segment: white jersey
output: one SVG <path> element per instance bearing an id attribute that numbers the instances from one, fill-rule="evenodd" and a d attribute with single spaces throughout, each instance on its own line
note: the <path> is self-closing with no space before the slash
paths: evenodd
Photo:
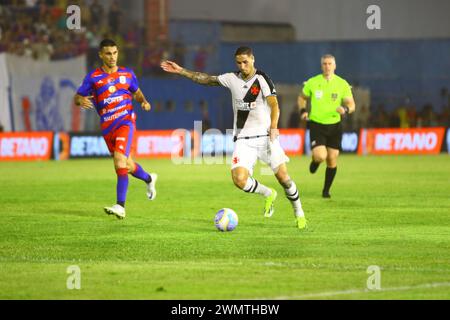
<path id="1" fill-rule="evenodd" d="M 258 70 L 253 77 L 246 81 L 242 77 L 240 72 L 229 73 L 223 74 L 218 76 L 218 80 L 221 85 L 230 89 L 232 96 L 233 108 L 234 116 L 233 133 L 235 137 L 246 137 L 263 136 L 268 135 L 271 122 L 271 110 L 267 102 L 267 96 L 276 95 L 276 90 L 273 83 L 266 74 Z"/>

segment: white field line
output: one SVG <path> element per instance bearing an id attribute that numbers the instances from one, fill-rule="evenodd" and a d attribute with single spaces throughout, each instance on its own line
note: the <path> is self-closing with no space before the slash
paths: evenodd
<path id="1" fill-rule="evenodd" d="M 270 298 L 258 298 L 254 300 L 278 300 L 301 299 L 318 298 L 345 295 L 357 294 L 373 292 L 384 292 L 403 291 L 407 291 L 417 289 L 430 289 L 442 287 L 450 287 L 450 282 L 439 282 L 437 283 L 431 283 L 412 286 L 408 286 L 385 288 L 380 288 L 379 290 L 359 289 L 352 289 L 340 291 L 334 291 L 314 293 L 292 296 L 281 296 Z"/>

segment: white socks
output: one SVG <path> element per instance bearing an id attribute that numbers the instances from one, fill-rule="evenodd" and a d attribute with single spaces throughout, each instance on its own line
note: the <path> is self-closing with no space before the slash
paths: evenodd
<path id="1" fill-rule="evenodd" d="M 295 183 L 292 181 L 290 181 L 290 187 L 288 188 L 284 188 L 286 196 L 290 201 L 294 209 L 295 215 L 297 217 L 304 217 L 304 214 L 300 200 L 299 193 Z"/>
<path id="2" fill-rule="evenodd" d="M 247 180 L 245 187 L 244 185 L 243 191 L 251 193 L 257 193 L 262 195 L 266 197 L 270 196 L 272 192 L 269 188 L 264 185 L 260 183 L 255 179 L 249 176 Z"/>

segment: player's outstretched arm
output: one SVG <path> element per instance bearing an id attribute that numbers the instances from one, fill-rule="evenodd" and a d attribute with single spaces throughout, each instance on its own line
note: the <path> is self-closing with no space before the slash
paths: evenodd
<path id="1" fill-rule="evenodd" d="M 88 96 L 82 96 L 78 94 L 77 93 L 74 97 L 74 103 L 78 106 L 80 106 L 85 109 L 93 109 L 94 107 L 94 106 L 91 99 L 94 97 L 92 95 Z"/>
<path id="2" fill-rule="evenodd" d="M 174 62 L 166 60 L 161 63 L 161 67 L 164 71 L 181 75 L 186 77 L 197 83 L 204 85 L 216 86 L 220 85 L 219 81 L 217 76 L 212 76 L 205 73 L 197 72 L 188 70 L 180 66 Z"/>

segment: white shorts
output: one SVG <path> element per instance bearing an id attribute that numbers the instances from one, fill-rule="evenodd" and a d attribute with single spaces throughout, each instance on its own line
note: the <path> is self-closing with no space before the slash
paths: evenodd
<path id="1" fill-rule="evenodd" d="M 269 142 L 269 137 L 259 137 L 261 138 L 247 139 L 238 139 L 235 143 L 232 159 L 232 169 L 239 167 L 243 167 L 249 170 L 250 175 L 252 175 L 254 166 L 258 159 L 271 167 L 272 171 L 276 171 L 279 166 L 284 163 L 289 162 L 289 158 L 285 154 L 277 138 L 274 142 Z"/>

